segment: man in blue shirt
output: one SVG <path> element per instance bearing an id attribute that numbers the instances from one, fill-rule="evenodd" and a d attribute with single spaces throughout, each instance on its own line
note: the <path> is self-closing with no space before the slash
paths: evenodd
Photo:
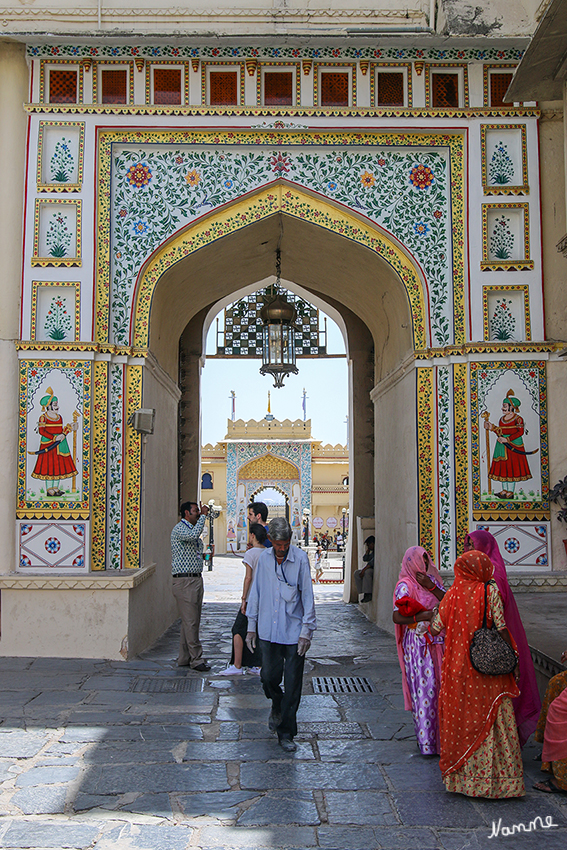
<path id="1" fill-rule="evenodd" d="M 181 620 L 180 644 L 178 666 L 188 666 L 199 672 L 206 672 L 212 668 L 202 657 L 202 647 L 199 637 L 199 632 L 203 594 L 203 544 L 201 536 L 209 510 L 208 506 L 191 502 L 185 502 L 180 507 L 181 521 L 172 529 L 171 536 L 172 568 L 173 593 L 176 599 Z"/>
<path id="2" fill-rule="evenodd" d="M 271 731 L 277 732 L 280 745 L 286 752 L 295 752 L 296 746 L 293 740 L 297 732 L 296 714 L 300 703 L 305 655 L 310 645 L 313 632 L 317 628 L 309 561 L 306 553 L 297 547 L 290 545 L 292 530 L 286 518 L 278 517 L 269 522 L 268 531 L 273 547 L 260 555 L 247 603 L 248 630 L 246 642 L 250 650 L 254 650 L 258 638 L 262 656 L 261 678 L 265 695 L 273 702 L 268 724 Z M 280 689 L 283 676 L 285 693 Z"/>

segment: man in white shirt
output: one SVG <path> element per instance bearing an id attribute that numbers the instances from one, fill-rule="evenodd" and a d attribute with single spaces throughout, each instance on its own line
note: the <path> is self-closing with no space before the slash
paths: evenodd
<path id="1" fill-rule="evenodd" d="M 313 632 L 317 626 L 309 561 L 306 553 L 297 547 L 290 545 L 292 530 L 287 520 L 279 516 L 269 523 L 268 532 L 273 548 L 264 550 L 259 559 L 247 603 L 248 629 L 246 644 L 253 652 L 258 637 L 262 656 L 261 678 L 265 695 L 273 702 L 268 724 L 271 731 L 277 732 L 280 745 L 286 752 L 295 752 L 296 746 L 293 740 L 297 732 L 296 714 L 300 703 L 305 655 L 310 645 Z M 285 693 L 280 689 L 283 677 Z"/>

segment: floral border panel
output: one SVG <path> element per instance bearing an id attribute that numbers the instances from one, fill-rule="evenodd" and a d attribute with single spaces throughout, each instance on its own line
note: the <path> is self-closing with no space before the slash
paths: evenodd
<path id="1" fill-rule="evenodd" d="M 466 363 L 455 363 L 453 367 L 454 435 L 455 496 L 456 555 L 460 554 L 463 550 L 464 538 L 469 529 L 470 483 L 469 462 L 469 423 L 468 402 L 469 396 L 468 367 Z"/>
<path id="2" fill-rule="evenodd" d="M 527 147 L 527 124 L 504 124 L 481 124 L 481 161 L 483 194 L 488 195 L 518 195 L 529 194 Z M 506 183 L 498 184 L 488 184 L 489 165 L 487 159 L 487 132 L 496 130 L 517 130 L 521 132 L 521 152 L 522 184 L 511 185 Z M 507 175 L 505 171 L 502 179 L 506 179 Z M 503 154 L 504 162 L 506 153 L 504 150 Z"/>
<path id="3" fill-rule="evenodd" d="M 473 516 L 475 520 L 545 520 L 550 519 L 546 365 L 546 361 L 487 361 L 470 363 L 471 430 L 472 440 L 471 451 L 473 475 Z M 481 422 L 490 415 L 493 420 L 501 415 L 499 411 L 486 412 L 486 399 L 499 380 L 504 394 L 508 385 L 518 394 L 523 393 L 530 408 L 519 412 L 526 424 L 528 416 L 537 423 L 537 427 L 526 427 L 523 440 L 524 445 L 513 454 L 524 454 L 531 456 L 525 460 L 529 468 L 539 463 L 538 477 L 541 482 L 541 492 L 530 490 L 526 495 L 522 480 L 513 498 L 499 498 L 494 494 L 482 492 L 481 464 L 487 465 L 490 459 L 486 444 L 490 431 L 485 430 Z M 536 449 L 532 448 L 535 439 Z M 506 381 L 501 380 L 506 375 Z M 533 479 L 523 479 L 527 482 Z"/>
<path id="4" fill-rule="evenodd" d="M 125 380 L 126 384 L 124 413 L 125 427 L 124 476 L 124 490 L 125 498 L 123 503 L 124 565 L 125 569 L 136 569 L 142 566 L 141 561 L 141 473 L 142 451 L 142 435 L 135 431 L 130 423 L 132 414 L 142 406 L 143 365 L 127 365 Z"/>
<path id="5" fill-rule="evenodd" d="M 68 200 L 60 198 L 43 198 L 36 198 L 34 214 L 34 229 L 33 252 L 31 260 L 31 266 L 51 267 L 78 267 L 82 266 L 81 253 L 81 222 L 82 200 Z M 75 207 L 75 256 L 66 256 L 66 252 L 73 246 L 73 236 L 67 227 L 68 219 L 60 214 L 57 218 L 57 211 L 52 212 L 56 218 L 51 223 L 48 237 L 52 244 L 50 256 L 40 257 L 40 240 L 41 210 L 53 204 L 57 207 Z"/>
<path id="6" fill-rule="evenodd" d="M 546 571 L 550 569 L 549 564 L 551 559 L 550 544 L 550 522 L 533 523 L 525 522 L 515 524 L 509 523 L 476 523 L 475 525 L 477 530 L 489 531 L 496 539 L 505 564 L 509 574 L 515 570 L 521 571 L 539 569 Z"/>
<path id="7" fill-rule="evenodd" d="M 125 366 L 121 363 L 111 363 L 109 369 L 108 416 L 108 460 L 106 490 L 106 518 L 107 549 L 106 556 L 107 569 L 113 570 L 122 569 L 123 557 L 122 549 L 123 543 L 122 536 L 124 477 L 124 434 L 125 412 Z"/>
<path id="8" fill-rule="evenodd" d="M 523 292 L 524 320 L 524 331 L 525 341 L 531 341 L 532 337 L 531 332 L 530 302 L 529 291 L 529 284 L 507 285 L 483 285 L 482 290 L 483 328 L 483 340 L 490 341 L 490 323 L 488 297 L 490 293 L 500 292 L 504 293 L 509 292 Z"/>
<path id="9" fill-rule="evenodd" d="M 529 202 L 519 202 L 517 203 L 492 203 L 482 204 L 482 260 L 480 265 L 481 271 L 534 270 L 534 261 L 530 259 Z M 523 210 L 523 247 L 524 257 L 520 259 L 489 260 L 490 238 L 488 231 L 488 212 L 495 209 L 503 210 Z"/>
<path id="10" fill-rule="evenodd" d="M 434 414 L 434 369 L 427 367 L 416 367 L 417 391 L 417 433 L 418 455 L 418 506 L 419 528 L 419 544 L 432 553 L 436 551 L 435 531 L 436 527 L 436 506 L 434 472 L 435 451 Z"/>
<path id="11" fill-rule="evenodd" d="M 85 122 L 65 121 L 39 121 L 37 164 L 37 192 L 75 192 L 81 190 L 83 181 Z M 52 159 L 52 173 L 55 178 L 59 176 L 59 180 L 55 179 L 49 182 L 43 182 L 44 166 L 43 162 L 45 135 L 46 130 L 53 127 L 61 128 L 62 133 L 68 128 L 79 128 L 79 138 L 77 152 L 77 182 L 67 182 L 67 175 L 70 167 L 73 163 L 69 140 L 62 137 L 55 150 Z"/>
<path id="12" fill-rule="evenodd" d="M 64 574 L 71 575 L 89 573 L 89 520 L 57 521 L 39 521 L 26 519 L 17 521 L 18 547 L 18 561 L 16 573 L 34 575 Z"/>
<path id="13" fill-rule="evenodd" d="M 332 45 L 322 47 L 262 46 L 208 46 L 177 45 L 172 42 L 158 45 L 146 44 L 142 46 L 104 44 L 94 45 L 91 41 L 80 44 L 63 43 L 59 44 L 47 43 L 27 46 L 28 58 L 49 57 L 55 62 L 57 57 L 94 58 L 103 57 L 144 57 L 149 59 L 162 58 L 190 58 L 210 59 L 225 58 L 244 59 L 248 58 L 265 59 L 335 59 L 342 58 L 357 60 L 419 60 L 435 62 L 448 61 L 504 62 L 509 61 L 519 62 L 525 52 L 519 48 L 457 48 L 382 47 L 368 46 L 359 48 L 355 46 L 339 47 Z"/>
<path id="14" fill-rule="evenodd" d="M 59 288 L 73 288 L 75 292 L 74 297 L 74 313 L 73 317 L 63 312 L 63 305 L 55 303 L 52 309 L 62 315 L 54 315 L 51 324 L 51 334 L 50 338 L 54 341 L 65 341 L 64 331 L 74 331 L 74 339 L 66 342 L 78 342 L 81 337 L 80 332 L 81 302 L 80 293 L 81 285 L 79 281 L 41 281 L 33 280 L 32 284 L 30 340 L 37 340 L 37 322 L 38 298 L 39 289 L 52 287 Z"/>
<path id="15" fill-rule="evenodd" d="M 93 437 L 92 460 L 93 477 L 92 512 L 92 570 L 106 570 L 106 534 L 107 512 L 110 508 L 111 502 L 107 498 L 107 455 L 109 448 L 108 418 L 109 414 L 108 402 L 109 362 L 104 360 L 99 360 L 94 362 L 93 395 Z"/>
<path id="16" fill-rule="evenodd" d="M 454 433 L 452 419 L 453 400 L 452 396 L 451 371 L 449 365 L 436 368 L 437 423 L 437 493 L 438 505 L 437 510 L 438 532 L 438 566 L 443 569 L 451 569 L 455 557 L 454 548 L 454 539 L 455 535 L 453 510 L 454 498 L 453 454 L 452 434 Z"/>
<path id="17" fill-rule="evenodd" d="M 24 518 L 55 518 L 88 517 L 90 506 L 90 459 L 92 361 L 78 360 L 37 359 L 39 360 L 20 360 L 20 393 L 17 516 Z M 74 461 L 81 474 L 81 496 L 79 500 L 53 497 L 41 499 L 28 499 L 27 494 L 28 465 L 32 462 L 27 457 L 36 456 L 36 464 L 39 459 L 38 451 L 29 451 L 28 438 L 28 416 L 37 412 L 38 394 L 50 380 L 57 393 L 56 381 L 51 379 L 51 373 L 61 372 L 67 383 L 72 387 L 77 400 L 76 407 L 77 417 L 73 416 L 73 422 L 80 416 L 81 422 L 82 438 Z M 71 419 L 70 413 L 64 410 L 66 419 Z M 65 426 L 65 436 L 69 429 Z"/>

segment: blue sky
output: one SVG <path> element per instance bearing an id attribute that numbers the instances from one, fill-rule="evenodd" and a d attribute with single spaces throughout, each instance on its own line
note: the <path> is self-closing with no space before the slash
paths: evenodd
<path id="1" fill-rule="evenodd" d="M 236 419 L 262 419 L 267 411 L 268 389 L 271 393 L 271 412 L 278 419 L 303 419 L 302 400 L 303 387 L 307 392 L 307 418 L 312 420 L 312 434 L 314 438 L 333 445 L 346 443 L 348 396 L 347 361 L 342 359 L 297 359 L 299 374 L 287 377 L 281 390 L 273 387 L 273 379 L 259 374 L 260 360 L 223 359 L 215 360 L 208 359 L 202 374 L 202 443 L 215 443 L 226 436 L 226 423 L 231 414 L 230 390 L 236 391 Z M 345 353 L 344 342 L 338 326 L 328 317 L 328 353 Z M 207 339 L 207 353 L 213 353 L 215 346 L 215 324 L 213 320 Z"/>

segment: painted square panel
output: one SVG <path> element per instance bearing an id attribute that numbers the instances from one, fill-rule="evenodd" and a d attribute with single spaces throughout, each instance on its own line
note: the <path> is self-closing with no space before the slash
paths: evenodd
<path id="1" fill-rule="evenodd" d="M 42 521 L 25 519 L 17 522 L 18 544 L 18 561 L 16 572 L 29 574 L 70 573 L 83 573 L 89 571 L 88 547 L 89 543 L 89 522 L 84 520 L 68 521 Z"/>

